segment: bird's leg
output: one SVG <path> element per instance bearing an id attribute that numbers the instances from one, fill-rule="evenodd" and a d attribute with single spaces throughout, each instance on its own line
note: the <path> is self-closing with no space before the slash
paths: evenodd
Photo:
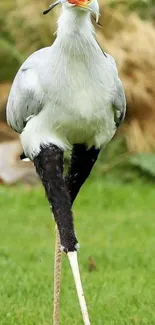
<path id="1" fill-rule="evenodd" d="M 53 145 L 42 148 L 38 156 L 34 158 L 34 164 L 39 175 L 45 188 L 48 200 L 53 210 L 54 216 L 57 224 L 56 235 L 55 259 L 54 274 L 54 300 L 53 325 L 59 325 L 59 312 L 60 290 L 61 268 L 61 259 L 60 242 L 66 252 L 70 250 L 72 251 L 76 249 L 77 240 L 74 234 L 73 221 L 72 217 L 71 208 L 70 198 L 63 177 L 63 153 L 60 149 Z"/>
<path id="2" fill-rule="evenodd" d="M 70 251 L 76 251 L 78 244 L 74 231 L 73 218 L 71 208 L 70 198 L 65 182 L 63 178 L 63 151 L 56 146 L 51 144 L 46 147 L 41 147 L 40 153 L 34 159 L 34 163 L 37 172 L 40 177 L 45 188 L 46 194 L 54 215 L 55 220 L 57 224 L 59 231 L 62 250 L 66 252 Z"/>
<path id="3" fill-rule="evenodd" d="M 61 254 L 62 255 L 60 248 L 61 244 L 60 243 L 60 239 L 59 232 L 57 226 L 56 227 L 56 236 L 55 251 L 54 268 L 54 302 L 53 319 L 53 325 L 59 325 L 59 316 L 60 292 L 61 270 L 62 258 Z"/>
<path id="4" fill-rule="evenodd" d="M 61 245 L 63 245 L 66 252 L 68 252 L 68 257 L 71 265 L 79 299 L 84 322 L 85 325 L 90 325 L 89 318 L 83 292 L 78 265 L 76 248 L 77 242 L 74 232 L 72 215 L 71 210 L 71 206 L 82 185 L 88 176 L 97 158 L 99 151 L 94 148 L 87 150 L 85 146 L 77 145 L 74 146 L 69 172 L 65 179 L 66 187 L 63 178 L 63 153 L 60 149 L 53 145 L 48 146 L 50 147 L 42 148 L 40 154 L 34 159 L 34 163 L 45 188 L 48 199 L 53 209 L 55 219 L 57 223 L 60 235 Z M 59 301 L 60 285 L 60 273 L 59 271 L 55 288 L 58 293 L 57 297 Z M 60 307 L 58 303 L 54 313 L 55 325 L 58 325 L 58 314 L 56 317 L 56 313 Z M 68 221 L 68 229 L 66 226 L 67 215 L 69 216 Z M 64 212 L 60 203 L 60 202 L 64 204 Z M 59 263 L 57 259 L 56 268 L 56 270 Z M 63 239 L 64 229 L 66 233 Z M 64 246 L 67 242 L 69 245 Z M 56 249 L 57 252 L 56 257 L 57 258 L 58 250 Z M 69 233 L 65 230 L 69 229 Z M 61 218 L 65 218 L 65 221 Z M 66 194 L 67 187 L 68 189 Z"/>
<path id="5" fill-rule="evenodd" d="M 72 205 L 80 189 L 88 177 L 98 157 L 100 150 L 101 149 L 96 149 L 94 146 L 88 150 L 84 144 L 74 144 L 73 148 L 70 165 L 69 166 L 68 174 L 66 175 L 65 180 L 70 196 Z"/>
<path id="6" fill-rule="evenodd" d="M 65 181 L 69 192 L 71 200 L 72 205 L 81 187 L 88 177 L 98 157 L 100 150 L 93 147 L 90 149 L 88 151 L 85 145 L 75 144 L 77 145 L 74 145 L 70 164 L 68 173 L 66 177 L 65 176 Z M 79 269 L 77 256 L 77 252 L 70 252 L 67 254 L 71 266 L 75 282 L 77 292 L 80 305 L 84 323 L 86 325 L 90 325 L 89 317 L 86 303 L 82 286 Z"/>
<path id="7" fill-rule="evenodd" d="M 94 147 L 89 150 L 88 151 L 84 145 L 74 145 L 72 155 L 71 162 L 69 168 L 68 174 L 65 179 L 67 187 L 68 187 L 71 199 L 72 204 L 82 185 L 88 176 L 99 154 L 99 150 L 95 149 Z M 85 324 L 88 325 L 90 324 L 85 300 L 81 282 L 78 264 L 77 256 L 76 252 L 74 253 L 68 253 L 68 256 L 71 266 L 75 282 L 81 310 Z M 60 282 L 60 280 L 61 272 L 60 274 L 61 262 L 61 256 L 58 248 L 56 243 L 55 267 L 55 295 L 54 302 L 55 300 L 54 309 L 54 325 L 58 325 L 59 324 L 58 320 L 59 310 Z M 56 235 L 56 239 L 58 240 L 59 234 L 57 229 Z"/>
<path id="8" fill-rule="evenodd" d="M 90 325 L 90 323 L 89 316 L 85 299 L 82 285 L 79 268 L 77 256 L 77 252 L 68 252 L 68 257 L 71 267 L 75 283 L 78 297 L 81 310 L 82 315 L 83 317 L 84 325 Z"/>

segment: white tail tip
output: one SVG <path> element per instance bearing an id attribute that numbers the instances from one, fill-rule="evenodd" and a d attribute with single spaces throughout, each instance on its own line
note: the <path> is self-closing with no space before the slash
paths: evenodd
<path id="1" fill-rule="evenodd" d="M 80 305 L 83 318 L 84 324 L 85 325 L 90 325 L 89 317 L 86 303 L 82 286 L 79 269 L 77 256 L 77 252 L 75 250 L 74 252 L 70 252 L 67 254 L 71 267 L 72 270 L 75 283 L 77 292 Z"/>

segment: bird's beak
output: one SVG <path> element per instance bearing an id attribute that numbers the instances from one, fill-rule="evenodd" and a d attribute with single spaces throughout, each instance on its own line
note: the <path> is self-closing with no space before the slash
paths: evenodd
<path id="1" fill-rule="evenodd" d="M 68 2 L 73 4 L 74 2 L 75 6 L 77 6 L 90 11 L 91 13 L 95 14 L 96 18 L 96 23 L 98 23 L 99 19 L 99 6 L 97 1 L 89 0 L 68 0 Z"/>
<path id="2" fill-rule="evenodd" d="M 50 5 L 48 9 L 43 12 L 44 16 L 45 15 L 48 13 L 54 8 L 58 5 L 62 3 L 62 0 L 57 0 L 52 4 Z"/>

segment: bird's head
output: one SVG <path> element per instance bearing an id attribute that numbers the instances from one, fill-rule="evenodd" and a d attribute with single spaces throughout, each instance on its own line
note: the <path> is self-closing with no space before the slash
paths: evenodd
<path id="1" fill-rule="evenodd" d="M 96 22 L 98 22 L 99 18 L 99 7 L 98 0 L 57 0 L 52 4 L 51 4 L 49 8 L 43 12 L 43 14 L 47 14 L 50 11 L 55 7 L 60 4 L 62 4 L 68 8 L 72 8 L 74 7 L 80 10 L 83 10 L 91 12 L 93 14 L 95 14 L 96 18 Z"/>

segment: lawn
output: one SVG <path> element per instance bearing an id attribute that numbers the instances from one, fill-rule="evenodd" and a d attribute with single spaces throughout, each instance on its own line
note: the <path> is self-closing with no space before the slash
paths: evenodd
<path id="1" fill-rule="evenodd" d="M 155 325 L 155 192 L 154 185 L 137 182 L 127 184 L 115 183 L 99 178 L 92 177 L 84 187 L 74 207 L 76 232 L 81 245 L 79 255 L 80 267 L 92 325 Z M 15 187 L 6 187 L 0 186 L 0 306 L 0 325 L 52 325 L 53 275 L 54 233 L 54 224 L 42 187 L 29 188 L 21 186 Z M 63 266 L 61 300 L 61 318 L 60 325 L 83 325 L 70 268 L 65 255 L 63 255 Z M 89 272 L 89 259 L 90 255 L 95 262 L 96 270 Z"/>

